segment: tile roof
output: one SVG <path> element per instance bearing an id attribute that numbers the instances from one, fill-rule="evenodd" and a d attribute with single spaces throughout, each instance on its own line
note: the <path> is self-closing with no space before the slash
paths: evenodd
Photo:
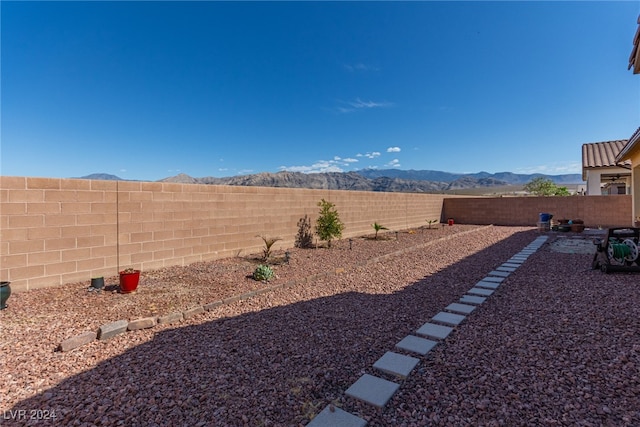
<path id="1" fill-rule="evenodd" d="M 627 144 L 623 148 L 616 156 L 616 160 L 620 161 L 622 158 L 627 157 L 630 152 L 634 149 L 636 145 L 640 144 L 640 126 L 629 139 Z M 627 160 L 623 163 L 627 163 L 631 164 L 629 160 Z"/>
<path id="2" fill-rule="evenodd" d="M 629 60 L 629 64 L 628 69 L 634 68 L 633 74 L 640 74 L 640 15 L 637 21 L 639 25 L 634 37 L 633 42 L 633 46 L 631 54 Z"/>
<path id="3" fill-rule="evenodd" d="M 612 141 L 582 144 L 582 168 L 588 168 L 622 166 L 620 167 L 630 166 L 630 161 L 620 162 L 616 162 L 616 158 L 628 141 L 626 140 L 616 140 Z"/>

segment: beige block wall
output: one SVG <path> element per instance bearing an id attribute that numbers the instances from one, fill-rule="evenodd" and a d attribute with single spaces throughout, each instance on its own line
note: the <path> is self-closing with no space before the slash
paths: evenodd
<path id="1" fill-rule="evenodd" d="M 298 220 L 306 214 L 314 225 L 318 215 L 318 201 L 323 198 L 335 204 L 341 219 L 345 223 L 344 238 L 372 233 L 371 223 L 377 222 L 395 231 L 426 225 L 426 220 L 452 217 L 459 223 L 535 226 L 540 212 L 554 213 L 554 217 L 582 218 L 588 226 L 628 226 L 631 215 L 631 196 L 484 198 L 422 194 L 201 185 L 146 182 L 108 181 L 15 177 L 0 177 L 0 281 L 12 281 L 12 289 L 18 291 L 82 281 L 98 276 L 115 276 L 120 268 L 133 267 L 146 271 L 172 265 L 185 265 L 195 262 L 260 252 L 264 244 L 257 235 L 283 238 L 273 246 L 277 250 L 293 247 Z"/>
<path id="2" fill-rule="evenodd" d="M 453 218 L 455 222 L 474 224 L 516 225 L 521 226 L 535 226 L 538 221 L 540 212 L 553 214 L 553 219 L 582 219 L 587 227 L 626 227 L 631 225 L 631 195 L 616 195 L 614 196 L 581 196 L 559 197 L 503 197 L 481 198 L 448 198 L 444 200 L 443 211 L 443 216 Z"/>
<path id="3" fill-rule="evenodd" d="M 334 203 L 345 225 L 344 238 L 373 232 L 371 225 L 375 220 L 393 231 L 426 225 L 426 219 L 440 219 L 443 196 L 417 194 L 201 185 L 148 182 L 110 181 L 14 177 L 0 177 L 0 280 L 12 281 L 12 289 L 18 291 L 88 280 L 94 276 L 115 276 L 118 270 L 128 267 L 139 268 L 146 271 L 172 265 L 185 265 L 195 262 L 259 252 L 262 248 L 262 241 L 257 235 L 283 238 L 274 247 L 279 250 L 293 246 L 298 220 L 307 213 L 314 225 L 318 212 L 317 202 L 323 198 Z"/>

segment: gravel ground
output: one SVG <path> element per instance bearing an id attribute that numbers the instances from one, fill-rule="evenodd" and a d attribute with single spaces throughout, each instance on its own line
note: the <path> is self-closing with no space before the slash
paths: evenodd
<path id="1" fill-rule="evenodd" d="M 476 425 L 640 425 L 640 321 L 639 275 L 635 274 L 605 274 L 590 269 L 591 254 L 560 253 L 545 244 L 445 341 L 426 356 L 383 410 L 379 410 L 344 395 L 344 391 L 364 373 L 382 376 L 371 367 L 379 357 L 464 293 L 487 274 L 540 235 L 532 228 L 453 226 L 380 240 L 354 239 L 352 251 L 344 240 L 331 249 L 291 250 L 291 263 L 275 266 L 278 277 L 272 284 L 291 284 L 285 288 L 223 306 L 182 323 L 123 334 L 106 341 L 97 341 L 67 353 L 53 351 L 61 340 L 111 321 L 165 313 L 207 303 L 266 286 L 248 278 L 257 260 L 239 258 L 145 272 L 137 294 L 87 293 L 88 282 L 12 295 L 7 309 L 0 312 L 0 395 L 1 425 L 50 425 L 282 426 L 305 425 L 330 402 L 367 420 L 371 426 Z M 16 411 L 25 410 L 25 417 L 42 418 L 55 411 L 56 421 L 24 420 Z M 304 278 L 345 268 L 344 272 L 304 282 Z M 403 249 L 404 253 L 375 262 L 376 258 Z"/>

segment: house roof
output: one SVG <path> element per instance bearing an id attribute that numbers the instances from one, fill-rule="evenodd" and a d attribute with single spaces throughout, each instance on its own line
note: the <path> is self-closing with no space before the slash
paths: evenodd
<path id="1" fill-rule="evenodd" d="M 616 161 L 616 158 L 628 142 L 627 140 L 616 140 L 612 141 L 582 144 L 582 168 L 588 168 L 611 167 L 615 166 L 626 167 L 630 165 L 630 161 L 622 162 Z"/>
<path id="2" fill-rule="evenodd" d="M 616 156 L 616 160 L 619 162 L 623 160 L 623 159 L 627 159 L 631 151 L 633 151 L 636 147 L 636 146 L 640 145 L 640 126 L 630 138 L 627 143 L 620 151 Z M 630 160 L 625 160 L 625 162 L 630 164 Z"/>
<path id="3" fill-rule="evenodd" d="M 640 14 L 637 21 L 639 25 L 634 37 L 633 42 L 633 46 L 629 60 L 629 64 L 628 69 L 634 68 L 633 74 L 640 74 Z"/>

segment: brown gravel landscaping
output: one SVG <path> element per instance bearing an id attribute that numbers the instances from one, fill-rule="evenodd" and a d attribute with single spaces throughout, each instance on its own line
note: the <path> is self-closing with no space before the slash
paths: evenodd
<path id="1" fill-rule="evenodd" d="M 254 426 L 304 426 L 329 403 L 367 420 L 370 426 L 584 425 L 640 425 L 640 274 L 606 274 L 590 269 L 592 254 L 559 252 L 546 244 L 519 268 L 443 342 L 425 356 L 382 410 L 345 396 L 344 391 L 364 373 L 398 381 L 373 370 L 372 363 L 449 304 L 458 300 L 467 290 L 541 234 L 531 227 L 456 226 L 386 235 L 382 240 L 359 238 L 337 242 L 332 249 L 289 249 L 292 261 L 274 266 L 278 278 L 267 284 L 249 278 L 258 261 L 251 255 L 143 272 L 137 293 L 87 292 L 88 282 L 14 294 L 0 315 L 0 395 L 1 425 Z M 112 321 L 162 315 L 240 295 L 247 297 L 177 323 L 124 333 L 106 341 L 95 341 L 68 352 L 55 351 L 62 340 Z M 21 410 L 37 419 L 55 412 L 56 420 L 28 420 L 15 415 Z M 267 287 L 276 289 L 249 298 L 250 293 Z M 105 278 L 109 289 L 117 283 L 117 277 Z M 548 232 L 550 244 L 560 237 Z M 278 260 L 284 249 L 276 244 Z"/>

